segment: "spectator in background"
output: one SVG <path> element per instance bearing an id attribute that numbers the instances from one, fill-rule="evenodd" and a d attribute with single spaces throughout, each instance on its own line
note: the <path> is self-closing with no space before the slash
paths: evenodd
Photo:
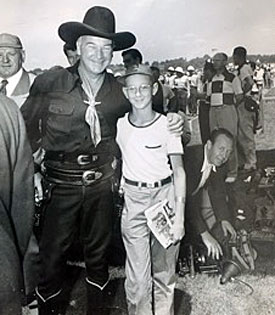
<path id="1" fill-rule="evenodd" d="M 175 70 L 173 66 L 169 66 L 167 70 L 166 77 L 166 83 L 171 87 L 169 88 L 174 89 L 175 85 L 175 80 L 177 76 L 175 73 Z"/>
<path id="2" fill-rule="evenodd" d="M 210 132 L 217 128 L 223 128 L 228 130 L 233 135 L 234 139 L 233 151 L 229 159 L 228 166 L 228 173 L 226 179 L 226 183 L 232 183 L 236 180 L 238 172 L 238 158 L 236 144 L 237 139 L 238 121 L 237 107 L 243 99 L 243 93 L 240 79 L 233 74 L 227 71 L 226 66 L 228 58 L 225 53 L 220 52 L 214 55 L 213 60 L 213 65 L 215 73 L 209 81 L 208 79 L 207 88 L 207 96 L 209 97 L 210 107 L 209 118 Z"/>
<path id="3" fill-rule="evenodd" d="M 206 143 L 210 136 L 209 115 L 210 108 L 209 99 L 206 94 L 207 90 L 207 82 L 211 79 L 214 74 L 214 69 L 212 61 L 211 60 L 205 62 L 203 70 L 202 83 L 202 91 L 199 91 L 198 95 L 199 103 L 198 116 L 202 143 L 203 145 Z"/>
<path id="4" fill-rule="evenodd" d="M 244 99 L 238 104 L 237 108 L 239 119 L 237 139 L 238 145 L 239 167 L 243 168 L 244 172 L 248 172 L 256 170 L 256 165 L 257 161 L 256 154 L 256 147 L 254 135 L 254 130 L 255 112 L 250 111 L 245 107 L 245 103 Z M 247 52 L 245 48 L 241 46 L 239 46 L 233 49 L 233 56 L 234 64 L 238 67 L 237 74 L 241 82 L 242 91 L 245 96 L 251 95 L 251 91 L 254 83 L 253 78 L 253 72 L 249 64 L 246 63 L 246 58 Z"/>
<path id="5" fill-rule="evenodd" d="M 264 76 L 263 74 L 264 80 L 264 86 L 266 89 L 270 89 L 271 85 L 271 77 L 270 66 L 268 65 L 267 64 L 264 68 Z"/>
<path id="6" fill-rule="evenodd" d="M 133 49 L 129 49 L 122 52 L 122 56 L 124 65 L 126 69 L 134 65 L 138 65 L 142 63 L 143 59 L 142 55 L 138 49 L 132 48 Z"/>
<path id="7" fill-rule="evenodd" d="M 192 116 L 196 116 L 197 112 L 197 98 L 198 80 L 198 76 L 195 71 L 195 68 L 191 65 L 190 64 L 187 68 L 187 69 L 189 76 L 188 76 L 190 91 L 190 95 L 188 100 L 188 104 L 189 112 L 191 115 Z"/>
<path id="8" fill-rule="evenodd" d="M 2 33 L 0 36 L 0 79 L 1 85 L 0 89 L 2 94 L 4 94 L 15 101 L 19 108 L 21 107 L 28 95 L 30 87 L 34 81 L 35 75 L 32 73 L 28 72 L 23 68 L 23 64 L 25 60 L 26 55 L 21 41 L 18 36 L 6 33 Z"/>
<path id="9" fill-rule="evenodd" d="M 177 98 L 179 109 L 185 113 L 186 113 L 186 109 L 188 100 L 188 98 L 190 95 L 190 87 L 188 77 L 184 71 L 182 67 L 179 66 L 175 68 L 176 77 L 174 80 L 174 90 Z"/>
<path id="10" fill-rule="evenodd" d="M 259 90 L 262 90 L 264 86 L 264 70 L 262 66 L 261 65 L 260 61 L 258 60 L 256 63 L 256 68 L 253 75 L 254 76 L 254 80 L 256 83 Z"/>
<path id="11" fill-rule="evenodd" d="M 76 46 L 75 48 L 72 44 L 66 43 L 63 46 L 63 51 L 67 58 L 69 64 L 72 66 L 79 60 L 79 56 L 77 54 Z"/>
<path id="12" fill-rule="evenodd" d="M 169 85 L 164 84 L 159 81 L 160 72 L 158 67 L 152 66 L 151 65 L 153 83 L 157 83 L 156 92 L 152 97 L 153 104 L 154 110 L 155 110 L 160 113 L 166 114 L 169 112 L 177 112 L 178 110 L 177 98 L 172 90 L 169 86 Z M 184 121 L 183 131 L 182 138 L 183 145 L 185 146 L 190 142 L 191 138 L 191 126 L 189 121 L 188 120 L 186 115 L 182 112 L 182 114 Z M 161 103 L 163 105 L 162 110 L 160 107 Z M 158 108 L 155 104 L 159 104 Z"/>
<path id="13" fill-rule="evenodd" d="M 32 151 L 27 138 L 24 121 L 16 104 L 7 97 L 0 95 L 0 152 L 1 156 L 0 161 L 0 223 L 0 314 L 7 315 L 21 315 L 21 310 L 22 294 L 25 280 L 22 270 L 23 261 L 25 257 L 32 231 L 33 226 L 34 206 L 33 167 Z"/>
<path id="14" fill-rule="evenodd" d="M 178 109 L 177 100 L 174 93 L 171 88 L 167 85 L 160 82 L 159 79 L 160 75 L 160 71 L 158 67 L 152 66 L 151 67 L 151 68 L 153 76 L 153 80 L 157 85 L 157 91 L 155 95 L 153 95 L 153 104 L 159 104 L 158 112 L 165 114 L 169 111 L 177 111 Z"/>

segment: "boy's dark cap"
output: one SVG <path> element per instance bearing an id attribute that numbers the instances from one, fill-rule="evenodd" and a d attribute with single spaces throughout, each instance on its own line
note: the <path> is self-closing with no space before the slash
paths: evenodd
<path id="1" fill-rule="evenodd" d="M 125 74 L 120 77 L 119 80 L 122 84 L 125 84 L 125 79 L 130 76 L 133 75 L 137 74 L 146 75 L 150 77 L 153 77 L 153 74 L 151 69 L 149 66 L 142 64 L 138 64 L 140 65 L 136 65 L 130 66 L 130 67 L 126 69 Z"/>

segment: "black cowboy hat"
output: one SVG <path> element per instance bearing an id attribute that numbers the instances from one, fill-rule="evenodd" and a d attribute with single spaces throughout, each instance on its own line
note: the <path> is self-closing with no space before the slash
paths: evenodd
<path id="1" fill-rule="evenodd" d="M 113 40 L 114 46 L 114 50 L 117 51 L 126 49 L 134 45 L 136 41 L 136 37 L 132 33 L 128 32 L 121 32 L 115 33 L 115 19 L 114 15 L 111 10 L 105 7 L 98 6 L 94 6 L 87 11 L 84 18 L 83 23 L 77 22 L 67 22 L 62 24 L 58 29 L 58 33 L 62 40 L 74 46 L 79 37 L 85 35 L 89 35 L 101 37 Z"/>

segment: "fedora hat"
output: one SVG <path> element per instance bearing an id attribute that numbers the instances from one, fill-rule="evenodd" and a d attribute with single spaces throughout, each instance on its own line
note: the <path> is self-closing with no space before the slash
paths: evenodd
<path id="1" fill-rule="evenodd" d="M 84 17 L 83 23 L 79 22 L 68 22 L 61 24 L 58 30 L 58 33 L 61 39 L 67 43 L 74 45 L 79 37 L 86 35 L 90 35 L 110 39 L 114 42 L 114 51 L 124 50 L 134 45 L 136 41 L 135 37 L 132 33 L 128 32 L 115 32 L 115 19 L 114 15 L 111 10 L 105 7 L 98 6 L 94 6 L 87 11 Z"/>

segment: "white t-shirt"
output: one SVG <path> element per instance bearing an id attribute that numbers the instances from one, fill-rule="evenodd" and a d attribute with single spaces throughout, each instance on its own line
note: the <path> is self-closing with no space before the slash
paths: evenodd
<path id="1" fill-rule="evenodd" d="M 186 75 L 181 76 L 183 77 L 177 78 L 175 80 L 175 88 L 186 89 L 186 91 L 189 87 L 189 83 L 188 76 Z"/>
<path id="2" fill-rule="evenodd" d="M 199 86 L 198 85 L 198 79 L 199 81 L 198 75 L 194 73 L 195 74 L 192 74 L 189 78 L 189 80 L 190 86 L 195 87 Z"/>
<path id="3" fill-rule="evenodd" d="M 146 126 L 134 126 L 129 120 L 129 114 L 127 113 L 124 117 L 119 119 L 117 125 L 117 135 L 116 140 L 122 152 L 122 172 L 124 177 L 131 180 L 151 183 L 165 178 L 171 175 L 172 171 L 168 162 L 168 154 L 183 154 L 183 149 L 181 141 L 181 138 L 170 134 L 167 128 L 167 118 L 159 113 L 155 120 Z"/>
<path id="4" fill-rule="evenodd" d="M 244 86 L 244 82 L 247 77 L 249 77 L 253 78 L 253 72 L 250 66 L 251 65 L 245 64 L 241 67 L 239 77 L 241 81 L 242 85 L 242 87 Z M 251 93 L 251 91 L 250 91 L 246 93 L 246 95 L 250 95 Z"/>

